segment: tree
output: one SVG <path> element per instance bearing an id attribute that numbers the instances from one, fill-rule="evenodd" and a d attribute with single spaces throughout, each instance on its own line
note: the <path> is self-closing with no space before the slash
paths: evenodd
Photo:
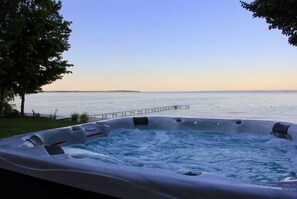
<path id="1" fill-rule="evenodd" d="M 14 62 L 12 67 L 14 71 L 12 85 L 15 92 L 17 94 L 21 97 L 21 115 L 24 115 L 25 97 L 26 94 L 35 93 L 41 91 L 41 87 L 63 77 L 64 74 L 72 73 L 67 68 L 71 66 L 67 60 L 63 60 L 62 53 L 70 48 L 68 41 L 71 31 L 70 27 L 71 22 L 64 20 L 62 15 L 58 14 L 62 6 L 61 1 L 49 0 L 19 0 L 18 11 L 9 24 L 10 27 L 14 27 L 17 23 L 17 32 L 19 33 L 15 38 L 14 42 L 9 49 L 8 58 Z"/>
<path id="2" fill-rule="evenodd" d="M 253 12 L 253 17 L 264 18 L 269 25 L 269 29 L 280 29 L 284 35 L 288 36 L 288 43 L 294 46 L 297 46 L 297 0 L 254 0 L 253 2 L 249 3 L 244 2 L 240 1 L 243 8 Z"/>
<path id="3" fill-rule="evenodd" d="M 12 89 L 13 85 L 13 81 L 14 71 L 13 67 L 14 61 L 9 57 L 9 53 L 13 44 L 16 42 L 16 38 L 20 33 L 18 30 L 18 22 L 15 18 L 18 11 L 18 7 L 22 0 L 13 0 L 15 1 L 7 0 L 1 0 L 0 7 L 0 64 L 0 115 L 3 114 L 3 110 L 5 101 L 5 94 Z"/>
<path id="4" fill-rule="evenodd" d="M 6 116 L 12 116 L 14 117 L 19 115 L 19 113 L 15 108 L 15 104 L 11 104 L 14 100 L 14 93 L 11 91 L 5 91 L 4 94 L 3 107 L 3 111 L 2 113 Z"/>

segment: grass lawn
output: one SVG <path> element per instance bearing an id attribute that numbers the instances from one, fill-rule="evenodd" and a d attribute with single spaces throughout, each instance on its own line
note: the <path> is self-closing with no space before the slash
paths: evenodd
<path id="1" fill-rule="evenodd" d="M 78 122 L 71 121 L 67 120 L 56 120 L 49 118 L 39 117 L 41 118 L 25 117 L 19 117 L 15 118 L 0 118 L 0 138 L 8 137 L 11 136 L 19 134 L 27 133 L 35 131 L 50 129 L 55 128 L 68 126 L 78 124 Z"/>

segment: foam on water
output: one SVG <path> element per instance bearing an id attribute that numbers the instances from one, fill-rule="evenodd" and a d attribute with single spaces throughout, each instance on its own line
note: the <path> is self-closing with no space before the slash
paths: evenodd
<path id="1" fill-rule="evenodd" d="M 291 141 L 277 138 L 267 135 L 241 134 L 215 133 L 191 131 L 138 130 L 119 129 L 110 133 L 109 136 L 91 140 L 83 144 L 78 144 L 63 148 L 67 153 L 78 156 L 81 158 L 89 158 L 104 162 L 139 167 L 143 167 L 164 169 L 174 171 L 178 173 L 193 172 L 209 172 L 254 183 L 277 182 L 289 177 L 297 178 L 297 144 Z"/>

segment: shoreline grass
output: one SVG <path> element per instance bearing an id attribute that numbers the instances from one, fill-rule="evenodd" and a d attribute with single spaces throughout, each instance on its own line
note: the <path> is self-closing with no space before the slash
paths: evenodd
<path id="1" fill-rule="evenodd" d="M 37 118 L 31 117 L 18 117 L 14 118 L 0 118 L 0 138 L 3 138 L 21 134 L 23 134 L 36 131 L 44 130 L 56 128 L 69 126 L 79 124 L 78 122 L 67 120 L 56 120 L 49 118 L 41 117 Z"/>

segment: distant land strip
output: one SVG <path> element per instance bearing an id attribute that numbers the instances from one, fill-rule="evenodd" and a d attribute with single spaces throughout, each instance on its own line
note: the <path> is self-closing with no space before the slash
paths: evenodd
<path id="1" fill-rule="evenodd" d="M 114 90 L 98 91 L 82 91 L 76 90 L 78 91 L 74 90 L 66 90 L 64 91 L 43 91 L 41 92 L 50 93 L 57 93 L 72 92 L 140 92 L 142 91 L 130 90 Z"/>
<path id="2" fill-rule="evenodd" d="M 108 92 L 149 92 L 156 93 L 154 92 L 161 93 L 225 93 L 246 93 L 250 92 L 252 93 L 265 92 L 269 93 L 270 92 L 297 92 L 297 90 L 231 90 L 205 91 L 201 90 L 203 91 L 146 91 L 128 90 L 108 90 L 104 91 L 104 90 L 93 91 L 73 90 L 53 90 L 51 91 L 42 91 L 40 92 L 49 93 L 90 93 L 98 93 L 103 92 L 101 93 Z"/>

